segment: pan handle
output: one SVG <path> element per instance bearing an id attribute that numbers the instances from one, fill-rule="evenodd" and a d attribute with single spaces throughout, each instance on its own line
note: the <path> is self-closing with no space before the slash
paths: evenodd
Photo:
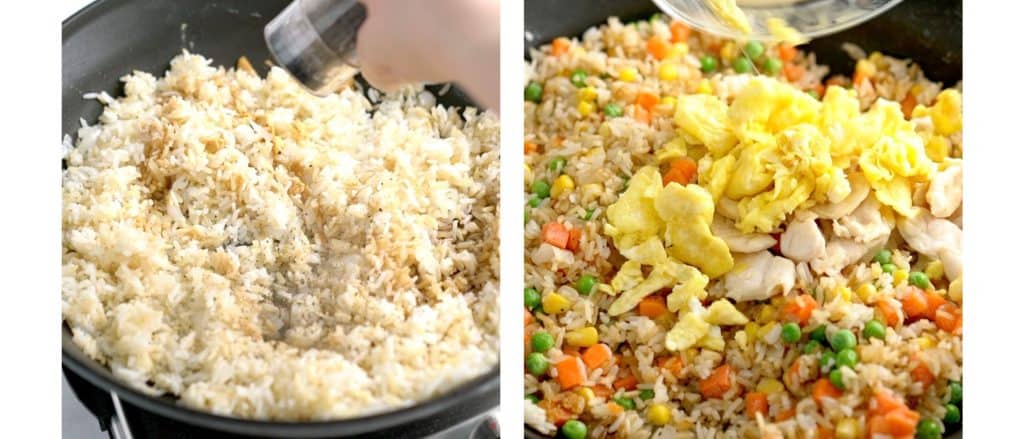
<path id="1" fill-rule="evenodd" d="M 110 395 L 115 412 L 112 416 L 110 422 L 110 426 L 108 433 L 111 439 L 133 439 L 132 433 L 127 423 L 119 397 L 114 391 L 110 391 Z"/>

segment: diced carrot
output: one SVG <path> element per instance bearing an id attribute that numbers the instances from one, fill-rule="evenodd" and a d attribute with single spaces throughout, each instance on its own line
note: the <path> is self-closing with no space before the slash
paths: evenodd
<path id="1" fill-rule="evenodd" d="M 876 305 L 876 309 L 888 326 L 896 326 L 899 322 L 899 311 L 886 300 L 881 300 Z"/>
<path id="2" fill-rule="evenodd" d="M 824 84 L 819 83 L 813 87 L 816 87 L 814 88 L 819 97 L 824 97 L 826 92 L 826 88 Z"/>
<path id="3" fill-rule="evenodd" d="M 565 247 L 566 249 L 574 252 L 579 249 L 579 244 L 582 233 L 582 230 L 575 227 L 569 230 L 569 237 Z"/>
<path id="4" fill-rule="evenodd" d="M 825 81 L 825 85 L 828 86 L 842 86 L 844 82 L 844 81 L 841 77 L 837 76 L 833 76 L 831 77 Z"/>
<path id="5" fill-rule="evenodd" d="M 699 381 L 698 386 L 700 391 L 705 398 L 719 398 L 727 392 L 731 386 L 731 367 L 727 364 L 723 364 L 715 369 L 708 377 Z"/>
<path id="6" fill-rule="evenodd" d="M 787 44 L 781 44 L 777 48 L 779 59 L 785 63 L 792 61 L 797 55 L 797 50 L 794 46 Z"/>
<path id="7" fill-rule="evenodd" d="M 691 34 L 691 29 L 680 21 L 673 21 L 670 25 L 671 38 L 672 42 L 677 43 L 682 42 L 686 42 Z"/>
<path id="8" fill-rule="evenodd" d="M 570 234 L 569 230 L 563 225 L 557 222 L 549 222 L 542 227 L 542 237 L 545 242 L 559 248 L 565 249 L 568 245 Z"/>
<path id="9" fill-rule="evenodd" d="M 647 92 L 639 92 L 636 98 L 635 103 L 641 107 L 647 110 L 651 110 L 653 108 L 659 103 L 659 99 L 657 95 Z"/>
<path id="10" fill-rule="evenodd" d="M 684 157 L 672 161 L 669 169 L 663 178 L 663 186 L 667 186 L 669 183 L 674 182 L 684 186 L 692 182 L 697 173 L 697 163 L 690 158 Z"/>
<path id="11" fill-rule="evenodd" d="M 854 74 L 852 81 L 853 80 L 854 85 L 859 87 L 861 84 L 869 80 L 870 78 L 864 73 L 859 71 Z"/>
<path id="12" fill-rule="evenodd" d="M 524 307 L 524 315 L 525 313 L 524 320 L 524 326 L 528 326 L 533 320 L 533 316 L 529 309 Z"/>
<path id="13" fill-rule="evenodd" d="M 524 355 L 529 355 L 529 352 L 530 354 L 532 349 L 531 336 L 528 334 L 524 334 Z"/>
<path id="14" fill-rule="evenodd" d="M 655 361 L 658 367 L 667 371 L 674 376 L 679 377 L 685 364 L 683 358 L 679 355 L 672 355 L 660 357 Z"/>
<path id="15" fill-rule="evenodd" d="M 905 407 L 888 412 L 884 415 L 886 432 L 884 432 L 894 436 L 910 435 L 914 434 L 920 417 L 918 413 Z"/>
<path id="16" fill-rule="evenodd" d="M 630 106 L 630 112 L 632 117 L 639 122 L 649 125 L 652 120 L 652 116 L 650 112 L 646 109 L 638 105 Z"/>
<path id="17" fill-rule="evenodd" d="M 824 398 L 838 399 L 843 393 L 837 388 L 826 378 L 822 378 L 817 380 L 812 387 L 812 396 L 818 404 L 822 404 Z"/>
<path id="18" fill-rule="evenodd" d="M 910 287 L 906 292 L 901 301 L 905 315 L 909 318 L 923 317 L 927 315 L 928 307 L 927 300 L 923 291 L 916 287 Z"/>
<path id="19" fill-rule="evenodd" d="M 951 303 L 947 303 L 942 305 L 936 310 L 934 319 L 936 326 L 945 331 L 957 335 L 962 331 L 962 312 L 957 306 Z"/>
<path id="20" fill-rule="evenodd" d="M 913 109 L 915 108 L 917 104 L 916 99 L 913 94 L 908 92 L 905 98 L 901 102 L 901 109 L 903 114 L 908 121 L 912 116 Z"/>
<path id="21" fill-rule="evenodd" d="M 567 38 L 561 37 L 553 40 L 551 47 L 551 53 L 555 56 L 559 56 L 567 53 L 570 46 L 570 42 Z"/>
<path id="22" fill-rule="evenodd" d="M 871 401 L 870 400 L 868 408 L 870 414 L 883 414 L 893 410 L 905 407 L 905 404 L 890 391 L 884 389 L 880 389 L 875 391 Z"/>
<path id="23" fill-rule="evenodd" d="M 783 72 L 785 76 L 790 82 L 797 81 L 803 77 L 805 73 L 804 67 L 794 64 L 790 63 L 786 63 L 783 68 Z"/>
<path id="24" fill-rule="evenodd" d="M 617 415 L 622 413 L 624 412 L 624 408 L 618 404 L 613 402 L 608 402 L 610 403 L 606 403 L 606 405 L 610 412 L 611 412 Z"/>
<path id="25" fill-rule="evenodd" d="M 658 36 L 652 36 L 647 40 L 646 47 L 647 51 L 656 59 L 661 60 L 667 57 L 671 52 L 671 44 L 663 38 Z"/>
<path id="26" fill-rule="evenodd" d="M 794 417 L 796 413 L 795 407 L 780 411 L 775 418 L 776 422 L 781 422 L 790 419 Z"/>
<path id="27" fill-rule="evenodd" d="M 802 381 L 799 376 L 800 366 L 800 361 L 793 361 L 784 377 L 785 380 L 795 386 L 801 385 Z"/>
<path id="28" fill-rule="evenodd" d="M 833 439 L 834 435 L 833 431 L 829 427 L 819 426 L 817 429 L 817 439 Z"/>
<path id="29" fill-rule="evenodd" d="M 925 364 L 919 363 L 917 366 L 910 370 L 910 374 L 913 380 L 922 383 L 923 387 L 928 387 L 935 381 L 935 377 Z"/>
<path id="30" fill-rule="evenodd" d="M 530 154 L 536 152 L 539 146 L 535 143 L 527 141 L 525 141 L 524 144 L 524 154 Z"/>
<path id="31" fill-rule="evenodd" d="M 762 392 L 751 392 L 746 395 L 746 415 L 751 418 L 756 418 L 756 413 L 761 413 L 763 417 L 767 415 L 768 405 L 767 395 Z"/>
<path id="32" fill-rule="evenodd" d="M 638 383 L 637 378 L 631 374 L 619 379 L 618 379 L 613 382 L 613 387 L 616 389 L 635 390 Z"/>
<path id="33" fill-rule="evenodd" d="M 595 396 L 600 397 L 606 398 L 610 396 L 614 393 L 613 389 L 607 386 L 599 384 L 591 388 Z"/>
<path id="34" fill-rule="evenodd" d="M 605 364 L 605 362 L 613 358 L 611 349 L 605 343 L 598 343 L 587 348 L 583 353 L 581 357 L 585 365 L 590 369 L 594 369 Z"/>
<path id="35" fill-rule="evenodd" d="M 658 295 L 650 295 L 641 300 L 637 307 L 638 313 L 644 316 L 652 319 L 656 319 L 668 312 L 667 306 L 664 298 Z"/>
<path id="36" fill-rule="evenodd" d="M 804 324 L 810 319 L 812 313 L 818 306 L 816 300 L 811 296 L 807 294 L 801 294 L 791 299 L 783 306 L 782 311 L 784 318 Z"/>
<path id="37" fill-rule="evenodd" d="M 927 305 L 927 310 L 926 315 L 930 320 L 935 320 L 935 316 L 938 309 L 943 305 L 947 303 L 946 299 L 934 291 L 927 291 L 924 293 Z"/>
<path id="38" fill-rule="evenodd" d="M 579 357 L 569 356 L 555 364 L 558 374 L 557 379 L 562 389 L 569 389 L 579 385 L 583 382 L 586 372 L 584 364 Z"/>

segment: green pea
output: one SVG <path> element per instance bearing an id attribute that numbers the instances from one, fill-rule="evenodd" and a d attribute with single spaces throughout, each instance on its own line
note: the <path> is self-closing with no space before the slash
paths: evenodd
<path id="1" fill-rule="evenodd" d="M 795 323 L 790 322 L 783 325 L 781 332 L 782 340 L 786 343 L 794 343 L 800 340 L 801 336 L 801 331 L 799 326 Z"/>
<path id="2" fill-rule="evenodd" d="M 663 14 L 659 13 L 655 13 L 650 17 L 650 21 L 652 24 L 658 21 L 663 21 Z"/>
<path id="3" fill-rule="evenodd" d="M 547 372 L 549 366 L 549 362 L 543 354 L 534 352 L 528 355 L 526 361 L 527 370 L 533 375 L 540 376 Z"/>
<path id="4" fill-rule="evenodd" d="M 543 199 L 535 195 L 533 195 L 528 201 L 529 206 L 533 208 L 537 208 L 538 207 L 542 204 L 543 200 Z"/>
<path id="5" fill-rule="evenodd" d="M 526 307 L 532 310 L 536 309 L 541 305 L 542 299 L 541 295 L 536 289 L 531 287 L 524 288 L 524 303 Z"/>
<path id="6" fill-rule="evenodd" d="M 595 276 L 587 274 L 585 274 L 578 279 L 576 286 L 577 291 L 581 294 L 586 295 L 590 294 L 597 283 L 597 280 Z"/>
<path id="7" fill-rule="evenodd" d="M 586 221 L 592 219 L 595 209 L 593 208 L 587 208 L 586 211 L 585 215 L 581 217 L 581 219 Z"/>
<path id="8" fill-rule="evenodd" d="M 922 289 L 927 289 L 930 285 L 930 280 L 928 276 L 924 273 L 919 271 L 913 271 L 909 273 L 908 280 L 910 284 Z"/>
<path id="9" fill-rule="evenodd" d="M 744 51 L 751 59 L 756 59 L 761 57 L 765 51 L 764 46 L 760 42 L 754 41 L 750 41 L 745 44 Z"/>
<path id="10" fill-rule="evenodd" d="M 525 100 L 537 103 L 541 101 L 543 93 L 543 86 L 539 83 L 535 81 L 531 81 L 525 88 L 524 94 Z"/>
<path id="11" fill-rule="evenodd" d="M 635 402 L 631 398 L 623 397 L 618 398 L 613 398 L 613 402 L 619 405 L 623 408 L 627 410 L 635 410 Z"/>
<path id="12" fill-rule="evenodd" d="M 844 329 L 836 331 L 833 335 L 830 343 L 833 349 L 838 352 L 844 349 L 851 349 L 857 345 L 857 340 L 855 335 L 850 330 Z"/>
<path id="13" fill-rule="evenodd" d="M 922 419 L 918 424 L 916 429 L 915 438 L 920 439 L 940 439 L 942 434 L 941 427 L 938 422 L 932 419 Z"/>
<path id="14" fill-rule="evenodd" d="M 852 369 L 858 363 L 859 359 L 858 355 L 854 349 L 843 349 L 836 354 L 836 362 L 837 366 L 841 367 L 845 366 Z"/>
<path id="15" fill-rule="evenodd" d="M 587 426 L 583 423 L 577 420 L 568 420 L 561 428 L 561 434 L 567 439 L 585 439 L 587 435 Z"/>
<path id="16" fill-rule="evenodd" d="M 550 197 L 550 192 L 551 186 L 547 181 L 543 180 L 535 180 L 531 186 L 531 190 L 533 194 L 542 199 Z"/>
<path id="17" fill-rule="evenodd" d="M 700 57 L 700 67 L 701 71 L 705 73 L 709 73 L 714 71 L 718 68 L 718 63 L 717 58 L 709 55 L 705 55 Z"/>
<path id="18" fill-rule="evenodd" d="M 651 389 L 643 389 L 639 392 L 639 396 L 642 400 L 646 401 L 651 399 L 655 396 L 655 392 Z"/>
<path id="19" fill-rule="evenodd" d="M 571 74 L 570 79 L 571 83 L 578 88 L 582 88 L 586 86 L 585 81 L 588 75 L 583 69 L 577 69 Z"/>
<path id="20" fill-rule="evenodd" d="M 953 381 L 949 383 L 949 388 L 950 398 L 949 402 L 953 404 L 957 404 L 961 403 L 962 399 L 962 383 Z"/>
<path id="21" fill-rule="evenodd" d="M 763 72 L 768 75 L 773 76 L 778 75 L 781 71 L 783 67 L 782 61 L 776 58 L 767 58 L 764 62 L 762 68 Z M 814 93 L 818 93 L 816 91 L 812 90 Z"/>
<path id="22" fill-rule="evenodd" d="M 544 331 L 537 331 L 531 338 L 531 346 L 534 352 L 543 353 L 554 347 L 555 341 L 552 335 Z"/>
<path id="23" fill-rule="evenodd" d="M 950 404 L 945 405 L 946 412 L 942 421 L 946 424 L 956 424 L 960 422 L 961 418 L 961 414 L 959 409 L 956 405 Z"/>
<path id="24" fill-rule="evenodd" d="M 896 268 L 895 264 L 889 263 L 888 263 L 880 265 L 884 273 L 893 273 L 896 269 Z"/>
<path id="25" fill-rule="evenodd" d="M 877 320 L 869 320 L 865 325 L 863 332 L 863 336 L 866 338 L 872 338 L 872 337 L 884 340 L 885 334 L 886 333 L 884 324 Z"/>
<path id="26" fill-rule="evenodd" d="M 834 352 L 830 351 L 824 351 L 821 356 L 819 361 L 819 365 L 822 371 L 826 372 L 830 370 L 835 366 L 836 362 L 836 357 Z"/>
<path id="27" fill-rule="evenodd" d="M 530 220 L 530 213 L 528 209 L 524 209 L 524 225 L 528 224 Z"/>
<path id="28" fill-rule="evenodd" d="M 566 158 L 562 156 L 555 156 L 548 164 L 548 169 L 553 172 L 560 174 L 565 167 L 567 162 Z"/>
<path id="29" fill-rule="evenodd" d="M 843 382 L 843 378 L 841 368 L 838 367 L 831 370 L 828 377 L 830 382 L 837 388 L 841 390 L 845 390 L 845 383 Z"/>
<path id="30" fill-rule="evenodd" d="M 810 354 L 818 351 L 822 349 L 821 343 L 816 340 L 809 340 L 807 344 L 804 346 L 803 353 L 806 354 Z"/>
<path id="31" fill-rule="evenodd" d="M 882 249 L 874 256 L 873 261 L 882 264 L 890 264 L 892 261 L 892 251 L 888 249 Z"/>
<path id="32" fill-rule="evenodd" d="M 537 404 L 540 400 L 540 398 L 534 394 L 526 394 L 525 396 L 525 400 L 531 401 L 533 404 Z"/>
<path id="33" fill-rule="evenodd" d="M 818 90 L 810 89 L 812 90 L 808 90 L 807 92 L 810 96 L 816 100 L 820 100 L 822 98 L 821 97 L 817 91 Z"/>
<path id="34" fill-rule="evenodd" d="M 623 109 L 621 106 L 615 103 L 608 103 L 604 109 L 606 116 L 611 117 L 620 117 L 624 114 Z"/>
<path id="35" fill-rule="evenodd" d="M 826 327 L 823 325 L 817 327 L 809 333 L 809 337 L 811 340 L 815 340 L 820 343 L 824 344 L 828 343 L 826 332 Z"/>
<path id="36" fill-rule="evenodd" d="M 754 71 L 754 66 L 752 62 L 747 57 L 743 56 L 738 56 L 733 62 L 732 66 L 736 73 L 748 73 Z"/>

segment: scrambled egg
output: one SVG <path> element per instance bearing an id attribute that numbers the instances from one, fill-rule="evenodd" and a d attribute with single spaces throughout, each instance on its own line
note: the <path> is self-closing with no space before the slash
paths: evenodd
<path id="1" fill-rule="evenodd" d="M 707 0 L 705 3 L 712 11 L 716 15 L 724 22 L 735 29 L 744 34 L 750 34 L 752 30 L 751 26 L 745 14 L 738 6 L 735 0 Z"/>
<path id="2" fill-rule="evenodd" d="M 730 105 L 716 96 L 692 95 L 679 97 L 674 117 L 681 139 L 689 145 L 703 145 L 707 152 L 699 161 L 699 183 L 707 189 L 716 202 L 724 197 L 737 202 L 739 209 L 737 228 L 744 233 L 775 232 L 790 213 L 819 204 L 840 202 L 852 192 L 846 170 L 857 164 L 881 202 L 906 215 L 912 203 L 913 184 L 927 179 L 937 168 L 927 155 L 923 138 L 914 131 L 914 124 L 905 120 L 897 103 L 880 100 L 869 111 L 861 113 L 855 91 L 830 86 L 821 102 L 792 86 L 767 77 L 755 77 L 741 89 Z M 957 125 L 943 118 L 956 110 L 956 100 L 951 96 L 935 104 L 933 111 L 942 122 L 934 122 L 946 129 Z"/>

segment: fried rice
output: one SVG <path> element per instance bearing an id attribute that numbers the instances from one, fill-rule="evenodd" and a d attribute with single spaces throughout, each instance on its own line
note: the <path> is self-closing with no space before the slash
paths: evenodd
<path id="1" fill-rule="evenodd" d="M 525 266 L 526 336 L 525 423 L 542 434 L 576 437 L 732 438 L 909 437 L 916 431 L 956 429 L 961 375 L 960 161 L 962 150 L 959 125 L 941 135 L 933 134 L 943 85 L 928 79 L 915 63 L 849 47 L 858 67 L 849 75 L 832 75 L 809 54 L 784 45 L 755 47 L 702 34 L 659 17 L 627 24 L 613 18 L 573 39 L 562 38 L 531 52 L 524 103 L 526 171 Z M 745 323 L 715 325 L 709 333 L 724 344 L 690 342 L 685 349 L 669 349 L 665 340 L 689 311 L 664 312 L 666 294 L 671 308 L 673 284 L 644 294 L 649 307 L 611 313 L 610 308 L 630 290 L 615 283 L 636 250 L 617 246 L 622 231 L 609 217 L 609 209 L 636 210 L 636 204 L 614 206 L 628 196 L 633 177 L 652 165 L 669 186 L 676 161 L 692 156 L 696 174 L 688 187 L 710 187 L 702 178 L 713 171 L 701 160 L 710 150 L 679 125 L 676 105 L 686 96 L 703 94 L 729 104 L 753 85 L 755 75 L 768 76 L 819 99 L 851 89 L 862 112 L 888 101 L 897 102 L 899 118 L 910 120 L 937 171 L 913 182 L 910 209 L 930 219 L 924 225 L 877 200 L 889 200 L 887 192 L 868 188 L 847 209 L 837 200 L 799 205 L 768 230 L 738 231 L 736 208 L 725 195 L 716 195 L 714 235 L 726 242 L 735 265 L 723 276 L 707 275 L 706 297 L 690 309 L 691 314 L 718 300 L 742 314 L 734 319 Z M 757 265 L 764 276 L 741 276 L 744 267 L 767 259 L 783 267 L 777 287 L 762 292 L 776 266 Z M 875 233 L 862 224 L 858 215 L 883 216 Z M 812 258 L 799 255 L 801 246 L 827 246 Z M 866 173 L 856 161 L 841 169 L 847 175 Z M 938 253 L 926 243 L 949 239 L 949 247 Z M 855 242 L 855 248 L 836 258 L 838 245 Z M 658 269 L 645 265 L 638 280 Z M 948 115 L 959 122 L 959 105 Z M 949 93 L 959 98 L 959 83 Z"/>

